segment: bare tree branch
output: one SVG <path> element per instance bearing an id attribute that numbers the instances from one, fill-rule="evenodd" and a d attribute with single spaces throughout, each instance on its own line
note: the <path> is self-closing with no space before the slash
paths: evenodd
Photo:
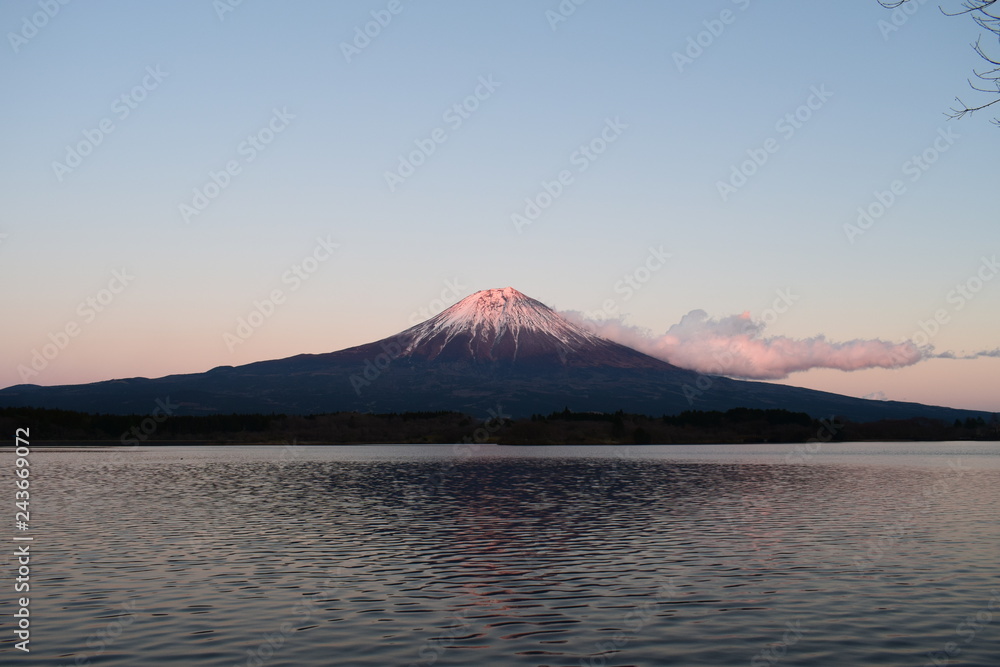
<path id="1" fill-rule="evenodd" d="M 1000 61 L 994 56 L 989 55 L 982 45 L 982 35 L 970 46 L 988 64 L 994 66 L 981 71 L 973 69 L 976 79 L 990 83 L 988 88 L 976 84 L 972 79 L 968 80 L 970 87 L 977 92 L 986 93 L 995 96 L 991 101 L 972 106 L 965 103 L 957 96 L 958 107 L 952 107 L 946 115 L 951 119 L 958 119 L 991 106 L 1000 102 Z M 949 12 L 940 7 L 940 11 L 948 16 L 970 15 L 980 28 L 1000 38 L 1000 5 L 996 4 L 998 0 L 964 0 L 957 11 Z M 879 4 L 887 9 L 895 9 L 914 0 L 878 0 Z M 1000 127 L 1000 116 L 990 121 Z"/>

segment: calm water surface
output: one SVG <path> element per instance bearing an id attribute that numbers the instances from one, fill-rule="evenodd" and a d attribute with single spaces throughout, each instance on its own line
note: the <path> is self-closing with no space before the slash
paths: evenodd
<path id="1" fill-rule="evenodd" d="M 462 665 L 596 666 L 653 665 L 1000 665 L 1000 443 L 824 444 L 814 453 L 797 446 L 470 447 L 432 446 L 194 448 L 32 451 L 31 655 L 13 650 L 13 531 L 5 527 L 0 592 L 0 663 L 7 665 Z M 4 478 L 10 478 L 10 450 L 0 456 Z"/>

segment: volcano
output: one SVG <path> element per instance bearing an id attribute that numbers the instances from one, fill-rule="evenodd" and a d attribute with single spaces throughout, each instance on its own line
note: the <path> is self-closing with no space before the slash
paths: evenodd
<path id="1" fill-rule="evenodd" d="M 664 363 L 635 350 L 600 337 L 570 322 L 542 303 L 512 288 L 482 290 L 467 297 L 436 316 L 393 337 L 354 350 L 372 351 L 398 345 L 399 349 L 392 356 L 434 362 L 467 362 L 472 364 L 533 366 L 540 369 L 546 366 L 602 366 L 624 368 L 664 368 Z"/>
<path id="2" fill-rule="evenodd" d="M 17 385 L 0 391 L 0 407 L 40 407 L 115 414 L 147 414 L 167 401 L 175 414 L 264 413 L 313 414 L 348 411 L 370 412 L 457 411 L 480 417 L 498 413 L 519 417 L 568 409 L 577 412 L 612 412 L 620 410 L 657 416 L 691 410 L 727 410 L 733 408 L 781 408 L 821 417 L 841 416 L 856 421 L 921 417 L 949 420 L 990 416 L 986 413 L 912 403 L 867 400 L 777 384 L 736 380 L 688 371 L 601 337 L 569 321 L 539 301 L 508 287 L 478 291 L 433 317 L 386 339 L 330 353 L 308 354 L 238 366 L 222 366 L 203 373 L 113 380 L 88 384 L 57 386 Z"/>

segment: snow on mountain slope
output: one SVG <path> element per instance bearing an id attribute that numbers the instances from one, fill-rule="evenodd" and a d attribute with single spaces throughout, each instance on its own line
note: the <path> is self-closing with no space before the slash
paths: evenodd
<path id="1" fill-rule="evenodd" d="M 431 360 L 502 361 L 548 361 L 564 365 L 661 366 L 670 366 L 643 354 L 600 337 L 570 322 L 542 303 L 510 287 L 479 291 L 467 297 L 436 316 L 401 333 L 394 338 L 402 347 L 402 355 L 421 357 Z"/>

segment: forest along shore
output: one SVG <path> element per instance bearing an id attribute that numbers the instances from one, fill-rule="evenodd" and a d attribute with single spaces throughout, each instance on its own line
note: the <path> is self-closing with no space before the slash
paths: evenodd
<path id="1" fill-rule="evenodd" d="M 657 417 L 624 413 L 576 413 L 568 410 L 518 419 L 497 415 L 484 420 L 455 412 L 413 412 L 378 414 L 347 412 L 315 415 L 247 414 L 190 416 L 114 415 L 31 408 L 1 408 L 0 427 L 12 432 L 16 428 L 30 426 L 35 446 L 62 447 L 91 443 L 96 446 L 259 444 L 407 444 L 445 444 L 472 442 L 516 445 L 607 444 L 729 444 L 873 441 L 948 441 L 961 440 L 1000 441 L 1000 417 L 994 415 L 990 422 L 981 418 L 949 423 L 923 418 L 856 423 L 836 416 L 818 420 L 807 414 L 778 409 L 734 409 L 727 411 L 687 411 L 678 415 Z"/>

